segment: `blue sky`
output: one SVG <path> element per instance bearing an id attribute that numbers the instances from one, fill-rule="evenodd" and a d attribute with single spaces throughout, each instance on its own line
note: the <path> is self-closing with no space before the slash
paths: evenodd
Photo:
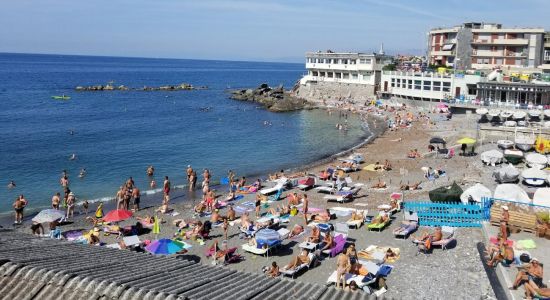
<path id="1" fill-rule="evenodd" d="M 509 26 L 543 27 L 550 31 L 550 0 L 544 0 L 304 0 L 234 0 L 44 0 L 0 0 L 0 52 L 47 53 L 182 58 L 279 61 L 301 61 L 305 51 L 327 50 L 375 52 L 383 41 L 387 51 L 393 53 L 422 53 L 426 43 L 426 33 L 430 28 L 457 24 L 467 21 L 499 22 Z"/>

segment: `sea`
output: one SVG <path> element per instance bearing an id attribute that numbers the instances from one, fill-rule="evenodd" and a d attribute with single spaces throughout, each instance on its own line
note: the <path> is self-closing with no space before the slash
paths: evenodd
<path id="1" fill-rule="evenodd" d="M 145 174 L 149 164 L 155 167 L 155 179 L 160 187 L 165 176 L 169 176 L 173 186 L 186 185 L 186 166 L 191 165 L 200 175 L 205 167 L 212 172 L 214 181 L 219 181 L 231 169 L 239 176 L 247 176 L 251 180 L 279 170 L 300 167 L 348 148 L 365 140 L 369 133 L 362 127 L 360 119 L 351 117 L 346 121 L 340 113 L 329 114 L 323 110 L 313 110 L 278 113 L 269 112 L 256 104 L 228 99 L 232 89 L 254 88 L 263 83 L 291 88 L 305 72 L 304 64 L 202 60 L 19 54 L 2 53 L 0 57 L 0 128 L 2 132 L 0 151 L 0 213 L 11 213 L 13 200 L 22 193 L 29 202 L 29 208 L 34 210 L 49 207 L 53 193 L 63 192 L 59 180 L 64 169 L 69 174 L 70 186 L 78 200 L 99 201 L 113 198 L 121 184 L 131 176 L 140 189 L 149 194 L 160 191 L 149 187 L 151 179 Z M 75 91 L 75 86 L 106 85 L 107 83 L 135 88 L 146 86 L 178 85 L 182 83 L 209 87 L 203 90 L 177 91 Z M 335 123 L 348 123 L 348 131 L 337 131 Z M 58 95 L 70 96 L 71 100 L 56 100 L 51 97 Z M 86 176 L 78 178 L 80 169 L 86 169 Z M 13 180 L 17 187 L 10 189 L 6 186 Z M 76 160 L 69 159 L 74 153 Z"/>

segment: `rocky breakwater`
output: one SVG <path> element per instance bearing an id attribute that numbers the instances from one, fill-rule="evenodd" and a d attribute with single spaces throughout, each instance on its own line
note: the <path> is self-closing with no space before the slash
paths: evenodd
<path id="1" fill-rule="evenodd" d="M 143 91 L 180 91 L 187 90 L 185 91 L 194 90 L 203 90 L 209 88 L 205 86 L 200 86 L 196 87 L 190 84 L 184 83 L 178 85 L 168 85 L 156 87 L 146 86 L 139 88 L 132 88 L 122 85 L 118 86 L 114 86 L 110 84 L 104 85 L 82 86 L 78 86 L 74 89 L 77 91 L 126 91 L 130 90 Z"/>
<path id="2" fill-rule="evenodd" d="M 315 108 L 312 104 L 305 100 L 292 96 L 289 91 L 285 91 L 282 85 L 275 88 L 270 87 L 269 85 L 264 83 L 255 89 L 245 89 L 232 91 L 230 98 L 235 100 L 255 102 L 262 104 L 267 110 L 275 112 L 281 112 Z"/>

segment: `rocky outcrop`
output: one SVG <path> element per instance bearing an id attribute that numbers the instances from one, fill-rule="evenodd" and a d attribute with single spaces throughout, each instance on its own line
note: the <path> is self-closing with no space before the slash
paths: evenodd
<path id="1" fill-rule="evenodd" d="M 110 84 L 104 85 L 106 86 L 100 85 L 88 86 L 84 87 L 82 86 L 78 86 L 74 89 L 77 91 L 116 91 L 114 90 L 123 91 L 135 90 L 144 91 L 169 91 L 198 90 L 209 89 L 205 86 L 200 86 L 196 87 L 190 84 L 183 83 L 179 85 L 169 85 L 157 87 L 153 87 L 145 86 L 141 88 L 130 88 L 123 85 L 116 87 Z"/>
<path id="2" fill-rule="evenodd" d="M 274 112 L 282 112 L 314 108 L 308 101 L 292 96 L 289 91 L 285 91 L 282 85 L 274 88 L 269 87 L 265 82 L 255 89 L 232 90 L 230 98 L 235 100 L 255 102 L 262 104 L 267 109 Z"/>

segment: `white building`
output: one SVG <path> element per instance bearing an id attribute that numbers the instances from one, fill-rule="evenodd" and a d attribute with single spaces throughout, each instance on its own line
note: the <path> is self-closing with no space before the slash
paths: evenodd
<path id="1" fill-rule="evenodd" d="M 306 84 L 309 82 L 331 82 L 370 85 L 375 86 L 379 81 L 381 71 L 383 66 L 388 65 L 392 61 L 391 57 L 381 54 L 349 53 L 319 52 L 308 52 L 306 55 L 306 63 L 307 75 L 301 79 L 301 84 Z"/>
<path id="2" fill-rule="evenodd" d="M 479 75 L 467 75 L 458 74 L 453 78 L 453 74 L 428 72 L 415 72 L 383 71 L 381 79 L 381 94 L 387 97 L 393 97 L 405 99 L 432 101 L 439 101 L 446 98 L 458 98 L 462 96 L 467 99 L 475 99 L 477 90 L 477 83 L 486 81 L 486 77 Z"/>

